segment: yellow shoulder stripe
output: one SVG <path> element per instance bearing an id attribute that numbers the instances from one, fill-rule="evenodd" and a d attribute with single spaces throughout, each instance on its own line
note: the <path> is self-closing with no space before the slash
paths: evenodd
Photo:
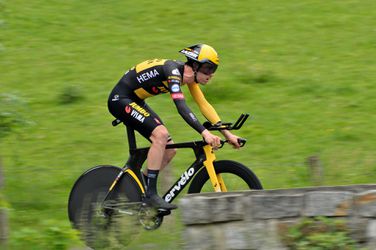
<path id="1" fill-rule="evenodd" d="M 166 59 L 151 59 L 153 60 L 148 60 L 141 63 L 137 65 L 136 66 L 135 68 L 137 73 L 138 73 L 152 67 L 162 65 L 165 63 Z"/>

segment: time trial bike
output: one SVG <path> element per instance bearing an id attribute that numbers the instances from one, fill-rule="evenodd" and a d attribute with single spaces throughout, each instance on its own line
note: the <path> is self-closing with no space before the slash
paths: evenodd
<path id="1" fill-rule="evenodd" d="M 109 165 L 102 165 L 89 169 L 80 176 L 74 184 L 69 196 L 68 207 L 68 215 L 73 226 L 82 232 L 86 243 L 90 246 L 94 246 L 98 238 L 111 230 L 117 239 L 127 237 L 121 228 L 133 233 L 142 225 L 147 230 L 157 229 L 162 223 L 164 217 L 172 212 L 168 210 L 155 210 L 143 202 L 145 195 L 146 184 L 141 169 L 146 159 L 149 148 L 137 148 L 134 130 L 126 126 L 129 146 L 129 157 L 123 168 Z M 249 168 L 238 162 L 227 160 L 216 161 L 215 153 L 212 147 L 202 140 L 167 145 L 165 149 L 180 148 L 188 148 L 192 149 L 196 159 L 181 175 L 177 181 L 170 187 L 163 197 L 166 202 L 172 202 L 189 183 L 188 193 L 236 191 L 254 189 L 262 189 L 262 185 L 257 177 Z M 226 123 L 216 126 L 207 122 L 203 125 L 209 130 L 239 130 L 250 115 L 242 114 L 235 123 Z M 123 122 L 117 119 L 112 122 L 113 127 Z M 246 140 L 240 139 L 241 148 L 246 144 Z M 222 139 L 220 149 L 228 142 Z"/>

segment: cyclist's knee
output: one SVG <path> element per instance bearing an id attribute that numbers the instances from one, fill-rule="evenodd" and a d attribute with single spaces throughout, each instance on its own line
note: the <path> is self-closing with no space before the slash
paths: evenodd
<path id="1" fill-rule="evenodd" d="M 177 151 L 178 150 L 174 148 L 172 149 L 168 149 L 168 153 L 171 158 L 172 158 L 176 155 Z"/>
<path id="2" fill-rule="evenodd" d="M 173 148 L 166 150 L 167 155 L 168 153 L 169 158 L 173 158 L 176 154 L 177 153 L 177 149 L 176 148 Z M 171 139 L 167 144 L 172 144 L 174 143 Z"/>
<path id="3" fill-rule="evenodd" d="M 167 129 L 166 127 L 161 125 L 161 126 L 156 127 L 153 131 L 150 137 L 150 141 L 151 140 L 153 144 L 157 144 L 166 145 L 167 143 L 168 138 L 169 134 Z"/>

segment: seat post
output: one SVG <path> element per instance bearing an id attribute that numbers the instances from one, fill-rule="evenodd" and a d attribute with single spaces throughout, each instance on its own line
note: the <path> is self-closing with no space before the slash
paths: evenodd
<path id="1" fill-rule="evenodd" d="M 136 143 L 136 139 L 134 129 L 129 126 L 126 126 L 128 141 L 129 146 L 129 150 L 136 149 L 137 147 Z"/>

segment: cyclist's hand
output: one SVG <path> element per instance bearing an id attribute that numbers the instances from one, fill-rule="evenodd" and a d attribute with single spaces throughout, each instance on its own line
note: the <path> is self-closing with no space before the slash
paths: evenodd
<path id="1" fill-rule="evenodd" d="M 201 133 L 206 143 L 213 147 L 213 149 L 218 149 L 221 145 L 221 138 L 211 133 L 206 129 Z"/>
<path id="2" fill-rule="evenodd" d="M 223 132 L 224 135 L 228 141 L 228 143 L 232 145 L 234 149 L 239 149 L 241 145 L 240 146 L 239 139 L 241 139 L 241 138 L 231 133 L 231 132 L 227 130 Z"/>

